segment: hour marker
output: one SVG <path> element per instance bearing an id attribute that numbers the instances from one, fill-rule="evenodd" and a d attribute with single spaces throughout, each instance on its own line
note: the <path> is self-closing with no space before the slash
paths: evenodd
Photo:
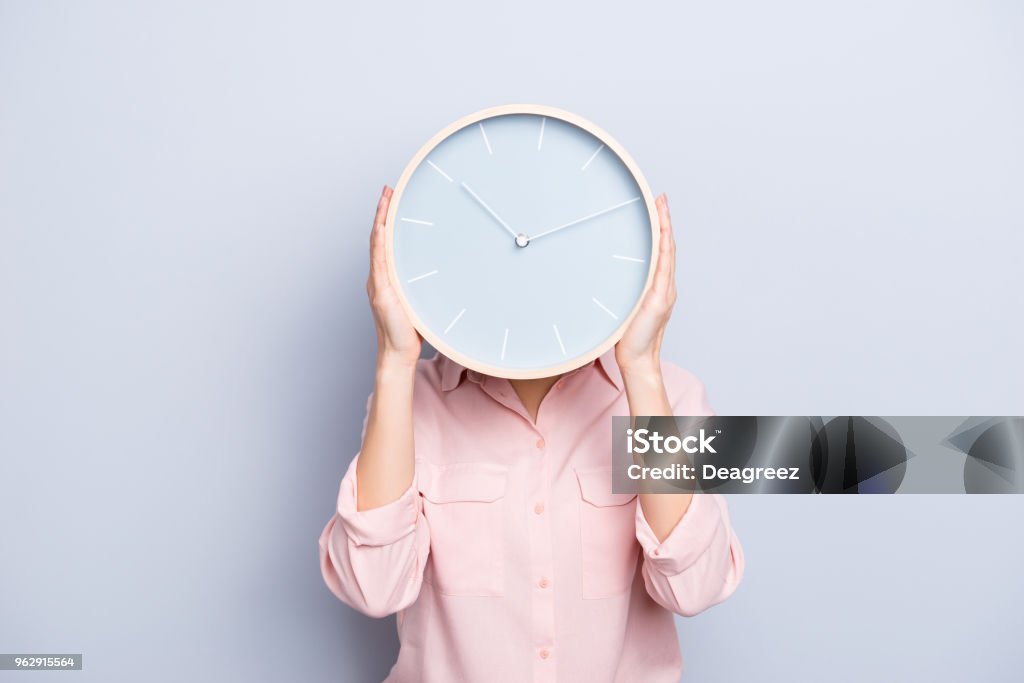
<path id="1" fill-rule="evenodd" d="M 553 324 L 553 329 L 560 348 L 563 356 L 567 355 L 566 354 L 566 350 L 558 329 L 557 325 Z"/>
<path id="2" fill-rule="evenodd" d="M 433 222 L 417 219 L 408 218 L 402 217 L 404 218 L 399 219 L 404 222 L 422 225 L 427 226 L 433 226 L 434 224 Z"/>
<path id="3" fill-rule="evenodd" d="M 480 130 L 489 155 L 494 155 L 490 144 L 484 127 L 481 121 L 478 125 Z"/>
<path id="4" fill-rule="evenodd" d="M 583 165 L 580 170 L 584 172 L 591 163 L 604 148 L 606 146 L 602 143 L 593 153 L 587 161 Z"/>
<path id="5" fill-rule="evenodd" d="M 546 117 L 542 117 L 541 120 L 540 131 L 537 146 L 538 151 L 542 149 L 543 140 L 546 121 Z"/>
<path id="6" fill-rule="evenodd" d="M 645 259 L 633 257 L 620 255 L 614 253 L 611 258 L 620 260 L 640 263 L 644 263 Z"/>
<path id="7" fill-rule="evenodd" d="M 603 304 L 595 297 L 592 297 L 592 301 L 602 310 L 614 319 L 618 321 L 618 316 L 609 309 Z"/>
<path id="8" fill-rule="evenodd" d="M 438 270 L 431 271 L 407 280 L 407 283 L 412 283 L 426 278 L 434 275 L 438 273 Z"/>
<path id="9" fill-rule="evenodd" d="M 451 321 L 445 329 L 444 332 L 446 334 L 452 329 L 463 315 L 467 309 L 463 308 Z"/>
<path id="10" fill-rule="evenodd" d="M 427 162 L 429 165 L 448 181 L 453 183 L 454 181 L 449 175 L 433 162 L 428 159 Z"/>
<path id="11" fill-rule="evenodd" d="M 502 343 L 500 359 L 503 360 L 505 359 L 507 344 L 509 332 L 509 328 L 506 328 L 504 332 L 503 342 Z"/>

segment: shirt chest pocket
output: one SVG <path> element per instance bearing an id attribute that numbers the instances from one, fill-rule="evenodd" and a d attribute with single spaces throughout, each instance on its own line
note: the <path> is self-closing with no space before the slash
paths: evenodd
<path id="1" fill-rule="evenodd" d="M 488 463 L 462 463 L 438 466 L 421 462 L 417 464 L 417 476 L 424 505 L 423 509 L 430 533 L 430 552 L 424 579 L 445 595 L 499 597 L 504 593 L 505 518 L 506 468 Z"/>
<path id="2" fill-rule="evenodd" d="M 636 494 L 612 494 L 612 471 L 609 466 L 595 469 L 576 470 L 580 496 L 581 577 L 582 597 L 586 599 L 600 599 L 620 594 L 628 589 L 634 579 L 639 552 L 635 528 Z"/>

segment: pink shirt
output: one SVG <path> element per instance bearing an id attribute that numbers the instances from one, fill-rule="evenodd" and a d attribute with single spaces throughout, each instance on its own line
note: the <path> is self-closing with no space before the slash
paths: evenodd
<path id="1" fill-rule="evenodd" d="M 387 681 L 458 682 L 678 682 L 683 667 L 672 613 L 691 616 L 727 598 L 736 588 L 743 574 L 744 555 L 731 527 L 725 501 L 718 495 L 699 493 L 664 542 L 659 542 L 645 519 L 635 494 L 614 494 L 611 489 L 611 416 L 629 414 L 621 377 L 612 352 L 562 378 L 543 401 L 534 425 L 507 380 L 481 375 L 441 356 L 419 362 L 414 393 L 415 481 L 398 500 L 373 510 L 356 511 L 355 459 L 342 480 L 336 510 L 319 539 L 322 574 L 330 590 L 347 605 L 376 618 L 396 612 L 401 651 Z M 663 373 L 675 415 L 712 414 L 702 383 L 687 371 L 668 364 Z"/>

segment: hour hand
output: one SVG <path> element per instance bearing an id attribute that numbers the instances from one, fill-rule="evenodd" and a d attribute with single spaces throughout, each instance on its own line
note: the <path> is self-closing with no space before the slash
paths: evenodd
<path id="1" fill-rule="evenodd" d="M 518 236 L 516 232 L 499 216 L 491 209 L 489 205 L 464 182 L 461 183 L 462 188 L 468 192 L 470 196 L 496 220 L 513 238 L 517 238 Z"/>

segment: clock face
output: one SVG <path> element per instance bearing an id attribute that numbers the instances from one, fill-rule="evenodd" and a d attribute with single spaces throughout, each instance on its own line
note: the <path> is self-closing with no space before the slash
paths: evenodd
<path id="1" fill-rule="evenodd" d="M 503 107 L 465 118 L 424 147 L 398 183 L 388 217 L 391 276 L 418 330 L 436 349 L 466 366 L 491 375 L 516 378 L 549 376 L 583 365 L 607 349 L 618 339 L 646 289 L 655 258 L 653 228 L 657 218 L 648 188 L 623 150 L 604 133 L 574 115 L 542 107 Z"/>

